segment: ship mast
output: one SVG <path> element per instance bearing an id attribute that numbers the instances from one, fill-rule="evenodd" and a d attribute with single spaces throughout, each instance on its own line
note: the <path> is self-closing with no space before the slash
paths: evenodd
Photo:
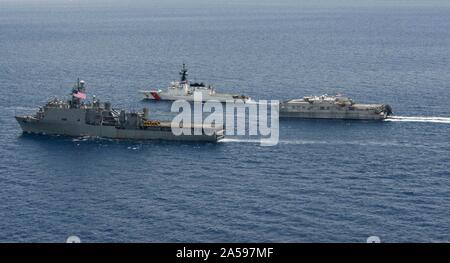
<path id="1" fill-rule="evenodd" d="M 70 101 L 69 99 L 70 106 L 73 108 L 77 108 L 80 106 L 81 102 L 82 99 L 86 99 L 85 88 L 85 83 L 82 79 L 81 81 L 78 77 L 76 84 L 72 90 L 71 96 L 72 96 Z"/>
<path id="2" fill-rule="evenodd" d="M 187 79 L 187 70 L 184 62 L 181 71 L 179 73 L 181 77 L 180 84 L 183 89 L 186 96 L 189 92 L 189 85 Z"/>
<path id="3" fill-rule="evenodd" d="M 184 63 L 183 64 L 182 69 L 179 73 L 181 77 L 181 83 L 186 83 L 187 81 L 187 70 Z"/>

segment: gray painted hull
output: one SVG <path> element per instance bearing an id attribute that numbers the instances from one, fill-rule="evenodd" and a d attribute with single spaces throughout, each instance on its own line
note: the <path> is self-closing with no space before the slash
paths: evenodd
<path id="1" fill-rule="evenodd" d="M 383 120 L 388 116 L 385 114 L 380 114 L 360 112 L 347 112 L 349 111 L 337 112 L 297 112 L 279 111 L 279 118 L 294 118 L 317 119 L 337 119 L 360 120 Z"/>
<path id="2" fill-rule="evenodd" d="M 17 116 L 16 119 L 24 132 L 37 134 L 62 135 L 77 137 L 85 136 L 118 139 L 154 140 L 196 141 L 216 142 L 222 138 L 223 134 L 219 132 L 212 135 L 184 135 L 176 136 L 171 132 L 170 128 L 153 127 L 149 127 L 146 129 L 122 129 L 112 126 L 94 125 L 90 125 L 82 123 L 63 123 L 56 121 L 40 121 L 32 118 Z"/>

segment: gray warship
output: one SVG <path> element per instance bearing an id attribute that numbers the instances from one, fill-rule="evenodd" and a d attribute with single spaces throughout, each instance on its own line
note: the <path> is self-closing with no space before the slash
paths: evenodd
<path id="1" fill-rule="evenodd" d="M 176 135 L 172 132 L 171 123 L 154 120 L 149 119 L 149 113 L 148 108 L 144 108 L 142 112 L 127 112 L 123 110 L 112 109 L 110 102 L 102 103 L 94 97 L 93 102 L 83 102 L 86 98 L 85 88 L 85 82 L 78 80 L 72 91 L 70 99 L 66 101 L 55 99 L 50 101 L 33 115 L 15 117 L 24 132 L 29 133 L 43 134 L 62 135 L 78 137 L 84 136 L 117 139 L 132 139 L 145 140 L 149 139 L 166 140 L 191 141 L 203 141 L 216 142 L 223 137 L 223 127 L 207 127 L 200 124 L 184 125 L 184 129 L 197 129 L 201 128 L 201 134 L 195 135 L 192 131 L 191 135 Z"/>
<path id="2" fill-rule="evenodd" d="M 359 104 L 354 102 L 353 100 L 341 95 L 329 96 L 325 94 L 321 96 L 308 96 L 301 99 L 294 99 L 286 101 L 280 103 L 280 107 L 279 114 L 280 118 L 293 118 L 342 119 L 367 120 L 382 120 L 393 114 L 391 106 L 384 104 Z"/>

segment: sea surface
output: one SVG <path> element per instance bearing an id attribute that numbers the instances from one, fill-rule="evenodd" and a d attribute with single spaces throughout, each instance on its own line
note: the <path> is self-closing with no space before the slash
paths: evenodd
<path id="1" fill-rule="evenodd" d="M 382 242 L 449 242 L 450 235 L 450 5 L 444 1 L 319 1 L 222 1 L 3 1 L 0 7 L 0 242 L 64 242 L 68 236 L 76 235 L 84 242 L 365 242 L 368 236 L 379 236 Z M 113 102 L 114 106 L 138 110 L 148 106 L 153 117 L 166 116 L 171 104 L 143 102 L 137 92 L 141 89 L 163 88 L 177 78 L 182 63 L 186 63 L 192 80 L 213 83 L 218 91 L 247 94 L 256 99 L 286 99 L 312 95 L 342 93 L 359 102 L 391 104 L 396 117 L 388 121 L 375 122 L 361 121 L 291 120 L 280 121 L 280 143 L 272 147 L 261 147 L 257 141 L 231 137 L 217 144 L 152 141 L 122 141 L 97 139 L 23 135 L 13 116 L 17 114 L 30 114 L 52 97 L 66 98 L 77 78 L 85 79 L 88 86 L 88 95 Z"/>

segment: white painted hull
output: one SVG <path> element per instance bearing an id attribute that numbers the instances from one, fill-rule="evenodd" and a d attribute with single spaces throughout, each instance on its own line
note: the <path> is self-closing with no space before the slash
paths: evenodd
<path id="1" fill-rule="evenodd" d="M 175 94 L 171 94 L 167 92 L 157 91 L 140 91 L 143 95 L 143 99 L 149 100 L 162 101 L 174 101 L 179 100 L 194 101 L 194 95 Z M 210 94 L 202 92 L 202 102 L 211 101 L 218 101 L 224 103 L 228 101 L 232 101 L 232 102 L 240 100 L 246 102 L 252 100 L 247 97 L 237 97 L 231 94 L 219 93 Z"/>

